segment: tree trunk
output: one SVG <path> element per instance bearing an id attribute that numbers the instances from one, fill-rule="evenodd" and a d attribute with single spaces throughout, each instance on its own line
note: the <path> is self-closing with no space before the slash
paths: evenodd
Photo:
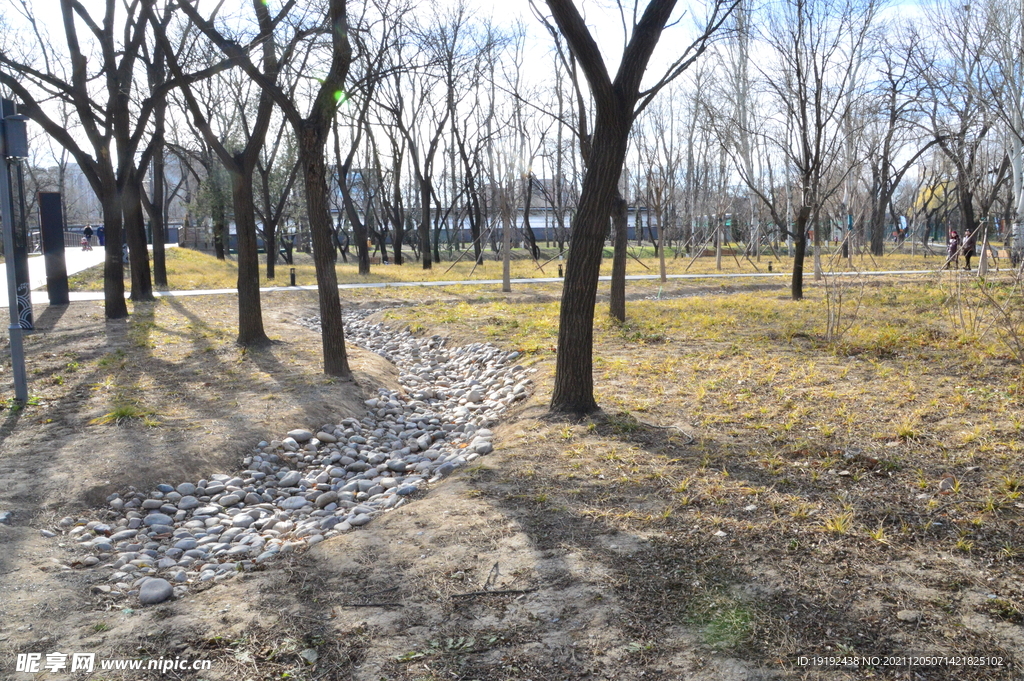
<path id="1" fill-rule="evenodd" d="M 797 215 L 794 238 L 795 243 L 794 260 L 791 284 L 791 296 L 793 300 L 802 300 L 803 294 L 803 272 L 806 249 L 806 229 L 812 208 L 802 205 Z"/>
<path id="2" fill-rule="evenodd" d="M 145 236 L 144 218 L 141 200 L 141 189 L 137 175 L 133 169 L 124 185 L 121 196 L 125 230 L 128 244 L 131 275 L 131 300 L 137 302 L 154 300 L 150 267 L 149 254 Z"/>
<path id="3" fill-rule="evenodd" d="M 610 298 L 610 316 L 620 322 L 625 322 L 626 318 L 625 283 L 628 243 L 628 205 L 617 190 L 613 200 L 613 207 L 611 216 L 614 233 L 614 246 Z"/>
<path id="4" fill-rule="evenodd" d="M 349 377 L 351 373 L 348 363 L 344 337 L 341 308 L 335 264 L 331 256 L 333 251 L 331 221 L 328 202 L 327 172 L 324 157 L 325 136 L 318 131 L 316 126 L 307 123 L 299 136 L 300 163 L 305 175 L 306 196 L 318 289 L 324 366 L 324 372 L 330 376 Z"/>
<path id="5" fill-rule="evenodd" d="M 431 249 L 430 238 L 430 216 L 431 182 L 429 177 L 423 177 L 419 183 L 421 210 L 419 228 L 420 248 L 422 256 L 422 267 L 426 270 L 432 269 Z"/>
<path id="6" fill-rule="evenodd" d="M 594 309 L 603 248 L 614 194 L 622 168 L 632 116 L 627 111 L 604 112 L 599 109 L 591 158 L 585 175 L 578 208 L 572 227 L 560 313 L 556 374 L 550 409 L 555 412 L 586 414 L 598 409 L 593 392 L 592 350 Z"/>
<path id="7" fill-rule="evenodd" d="M 531 208 L 534 178 L 532 174 L 527 174 L 524 205 L 523 231 L 525 243 L 535 261 L 540 259 L 540 250 L 536 242 L 536 238 L 530 222 L 530 212 Z"/>
<path id="8" fill-rule="evenodd" d="M 270 341 L 265 332 L 263 324 L 259 286 L 259 266 L 257 240 L 253 201 L 252 186 L 241 173 L 231 173 L 231 188 L 236 227 L 238 272 L 237 279 L 239 321 L 237 341 L 238 345 L 246 347 L 257 347 L 269 345 Z"/>
<path id="9" fill-rule="evenodd" d="M 268 280 L 274 280 L 276 276 L 277 244 L 277 225 L 272 225 L 264 228 L 264 240 L 266 260 L 266 275 Z"/>
<path id="10" fill-rule="evenodd" d="M 165 176 L 164 145 L 163 141 L 164 115 L 164 108 L 160 106 L 155 113 L 157 133 L 160 137 L 155 142 L 155 147 L 152 166 L 152 199 L 153 211 L 151 216 L 152 220 L 153 256 L 153 277 L 155 286 L 165 288 L 169 285 L 167 279 L 165 249 L 164 244 L 166 240 L 164 219 L 165 203 L 165 192 L 164 188 Z"/>
<path id="11" fill-rule="evenodd" d="M 104 301 L 105 315 L 107 319 L 121 319 L 128 316 L 124 286 L 122 212 L 122 208 L 115 181 L 112 177 L 104 182 L 101 198 L 105 233 L 104 290 Z"/>

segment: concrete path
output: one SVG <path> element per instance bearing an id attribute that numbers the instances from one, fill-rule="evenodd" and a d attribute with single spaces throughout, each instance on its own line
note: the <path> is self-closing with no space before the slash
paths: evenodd
<path id="1" fill-rule="evenodd" d="M 65 250 L 65 259 L 69 276 L 104 263 L 104 251 L 95 244 L 92 251 L 84 251 L 79 248 L 69 248 Z M 34 290 L 45 287 L 46 283 L 45 258 L 41 255 L 32 255 L 28 258 L 30 287 Z M 7 307 L 8 303 L 7 280 L 6 264 L 0 263 L 0 306 Z M 40 298 L 36 292 L 32 295 L 33 304 L 49 302 L 44 291 Z"/>

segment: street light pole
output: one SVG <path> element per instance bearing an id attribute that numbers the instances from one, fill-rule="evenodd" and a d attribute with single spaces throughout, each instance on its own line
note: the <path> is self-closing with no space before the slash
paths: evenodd
<path id="1" fill-rule="evenodd" d="M 16 274 L 14 264 L 14 222 L 10 190 L 9 159 L 27 157 L 27 139 L 25 125 L 26 117 L 15 115 L 0 119 L 0 222 L 2 227 L 7 279 L 9 312 L 11 320 L 9 334 L 16 402 L 23 406 L 28 402 L 27 380 L 23 342 L 23 332 L 19 312 Z"/>

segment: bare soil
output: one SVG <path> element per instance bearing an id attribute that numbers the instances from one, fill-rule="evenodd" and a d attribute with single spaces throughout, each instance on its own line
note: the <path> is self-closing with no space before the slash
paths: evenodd
<path id="1" fill-rule="evenodd" d="M 581 422 L 547 415 L 554 355 L 540 348 L 529 356 L 538 388 L 535 396 L 496 429 L 496 451 L 404 507 L 298 555 L 155 607 L 93 593 L 110 569 L 75 567 L 82 555 L 68 538 L 40 536 L 63 516 L 103 520 L 105 498 L 113 491 L 188 481 L 235 470 L 256 441 L 362 414 L 362 400 L 380 386 L 397 387 L 396 369 L 375 355 L 352 347 L 353 382 L 321 375 L 319 337 L 295 322 L 316 312 L 315 294 L 282 292 L 263 298 L 267 333 L 278 342 L 266 349 L 244 351 L 233 344 L 233 297 L 185 297 L 136 306 L 130 321 L 105 322 L 99 303 L 37 310 L 39 330 L 26 341 L 34 405 L 0 412 L 0 510 L 15 511 L 11 526 L 0 524 L 0 679 L 28 679 L 13 671 L 17 653 L 88 652 L 104 658 L 211 659 L 209 671 L 96 672 L 94 679 L 353 679 L 357 680 L 524 679 L 1018 679 L 1024 642 L 1022 569 L 1020 431 L 975 403 L 970 424 L 959 412 L 896 438 L 878 425 L 898 419 L 874 403 L 896 378 L 916 387 L 915 403 L 951 399 L 962 366 L 919 361 L 910 376 L 898 357 L 835 356 L 807 337 L 786 335 L 771 356 L 738 359 L 737 343 L 623 334 L 597 338 L 599 399 L 607 410 Z M 847 405 L 854 418 L 839 438 L 807 424 L 792 427 L 786 401 L 816 401 L 840 373 L 847 382 L 879 386 Z M 550 289 L 504 295 L 424 291 L 411 294 L 419 302 L 493 304 L 522 309 L 552 300 Z M 464 340 L 501 340 L 481 331 L 485 317 L 441 324 L 415 308 L 387 314 L 389 321 Z M 969 372 L 1005 393 L 1014 415 L 1021 409 L 1015 366 L 994 360 Z M 1002 666 L 953 660 L 908 666 L 906 657 L 953 655 L 996 658 Z M 810 362 L 822 382 L 810 389 L 786 378 Z M 815 666 L 814 655 L 857 659 L 861 667 Z M 943 437 L 980 424 L 990 426 L 981 441 Z M 680 364 L 694 367 L 692 377 L 655 391 Z M 701 296 L 723 290 L 676 288 L 664 295 Z M 663 294 L 656 286 L 631 289 L 637 301 Z M 955 493 L 939 493 L 946 472 L 958 481 Z M 299 654 L 316 650 L 312 665 Z"/>

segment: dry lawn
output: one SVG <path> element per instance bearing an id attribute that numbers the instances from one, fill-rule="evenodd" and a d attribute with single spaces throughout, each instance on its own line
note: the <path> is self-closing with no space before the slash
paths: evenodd
<path id="1" fill-rule="evenodd" d="M 1019 679 L 1024 647 L 1022 374 L 1011 344 L 1016 317 L 999 318 L 966 276 L 949 274 L 847 284 L 838 328 L 828 340 L 826 288 L 808 281 L 808 299 L 794 304 L 781 281 L 750 285 L 630 284 L 629 323 L 619 326 L 598 313 L 595 354 L 597 396 L 605 411 L 580 422 L 552 417 L 544 410 L 554 367 L 558 288 L 517 286 L 512 295 L 477 286 L 344 292 L 344 304 L 385 307 L 379 318 L 397 327 L 525 350 L 539 389 L 533 400 L 497 429 L 497 451 L 413 503 L 294 559 L 150 609 L 90 593 L 103 579 L 103 568 L 75 569 L 71 543 L 38 535 L 63 515 L 102 519 L 101 500 L 112 489 L 194 479 L 231 469 L 251 444 L 296 426 L 318 426 L 357 413 L 363 394 L 396 380 L 390 366 L 370 353 L 354 352 L 355 382 L 336 382 L 319 375 L 318 339 L 293 321 L 316 310 L 314 294 L 278 291 L 264 298 L 269 334 L 283 342 L 263 352 L 245 352 L 233 345 L 231 297 L 183 298 L 136 306 L 129 322 L 104 322 L 99 304 L 41 311 L 39 332 L 28 339 L 34 405 L 5 413 L 0 436 L 0 508 L 16 511 L 12 527 L 0 526 L 0 676 L 10 673 L 16 652 L 87 651 L 106 656 L 212 658 L 213 670 L 184 679 L 741 679 Z M 841 668 L 801 664 L 801 656 L 879 657 L 869 666 Z M 955 661 L 907 667 L 909 656 L 973 656 L 1001 660 L 1002 666 Z M 312 666 L 298 655 L 309 648 L 318 654 Z M 999 284 L 988 293 L 1000 301 L 1008 292 Z"/>

